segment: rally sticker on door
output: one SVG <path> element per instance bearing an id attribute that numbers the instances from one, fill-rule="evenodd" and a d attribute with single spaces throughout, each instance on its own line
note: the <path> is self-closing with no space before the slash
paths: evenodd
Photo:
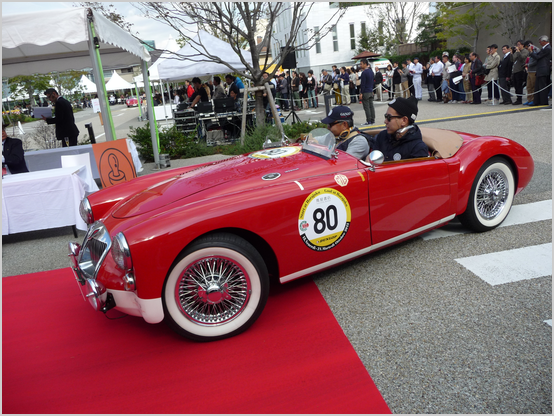
<path id="1" fill-rule="evenodd" d="M 268 149 L 256 152 L 250 155 L 251 158 L 264 159 L 282 158 L 286 157 L 291 156 L 297 153 L 301 150 L 301 146 L 296 146 L 292 147 L 284 147 L 272 149 Z"/>
<path id="2" fill-rule="evenodd" d="M 303 203 L 299 216 L 299 232 L 302 239 L 309 248 L 316 251 L 325 251 L 333 248 L 340 243 L 346 234 L 349 228 L 351 219 L 351 212 L 349 203 L 342 193 L 332 188 L 321 188 L 311 193 Z"/>

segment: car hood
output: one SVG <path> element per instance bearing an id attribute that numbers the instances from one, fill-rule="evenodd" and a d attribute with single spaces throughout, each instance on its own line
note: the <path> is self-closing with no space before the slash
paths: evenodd
<path id="1" fill-rule="evenodd" d="M 289 182 L 308 177 L 333 173 L 357 168 L 357 160 L 341 151 L 338 159 L 326 160 L 317 156 L 302 152 L 300 146 L 291 146 L 238 156 L 208 165 L 204 165 L 197 168 L 162 181 L 123 200 L 115 206 L 112 215 L 116 218 L 127 218 L 144 214 L 185 198 L 195 195 L 200 198 L 244 191 L 250 189 L 277 185 L 284 182 Z M 285 156 L 274 156 L 280 152 Z"/>

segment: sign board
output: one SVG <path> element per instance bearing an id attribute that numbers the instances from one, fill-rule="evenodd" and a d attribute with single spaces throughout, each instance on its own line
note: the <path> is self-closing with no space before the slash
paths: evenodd
<path id="1" fill-rule="evenodd" d="M 102 187 L 106 188 L 117 184 L 126 182 L 137 177 L 130 150 L 128 149 L 127 140 L 123 139 L 94 144 L 92 146 L 100 178 L 102 183 Z"/>
<path id="2" fill-rule="evenodd" d="M 100 113 L 101 111 L 99 101 L 99 99 L 97 98 L 91 100 L 92 105 L 94 113 Z"/>

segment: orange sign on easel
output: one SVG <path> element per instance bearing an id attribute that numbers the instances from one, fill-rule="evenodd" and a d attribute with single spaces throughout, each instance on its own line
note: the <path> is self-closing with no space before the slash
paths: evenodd
<path id="1" fill-rule="evenodd" d="M 117 184 L 126 182 L 137 177 L 131 154 L 129 150 L 125 139 L 116 140 L 91 145 L 92 146 L 103 189 Z"/>

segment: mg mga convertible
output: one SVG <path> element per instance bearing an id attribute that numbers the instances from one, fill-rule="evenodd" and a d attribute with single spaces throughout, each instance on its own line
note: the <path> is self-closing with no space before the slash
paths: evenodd
<path id="1" fill-rule="evenodd" d="M 430 150 L 429 157 L 383 163 L 383 155 L 375 150 L 363 161 L 335 148 L 335 137 L 325 129 L 315 129 L 303 142 L 273 147 L 220 161 L 146 175 L 92 194 L 81 202 L 80 211 L 89 228 L 82 244 L 68 243 L 71 265 L 84 298 L 97 310 L 106 313 L 112 309 L 156 323 L 166 320 L 173 329 L 185 337 L 199 341 L 217 340 L 239 334 L 252 325 L 262 312 L 268 297 L 270 283 L 283 283 L 327 269 L 442 226 L 457 216 L 464 226 L 478 232 L 494 229 L 507 217 L 515 196 L 530 182 L 534 168 L 533 159 L 524 147 L 509 139 L 422 128 L 424 139 Z"/>

